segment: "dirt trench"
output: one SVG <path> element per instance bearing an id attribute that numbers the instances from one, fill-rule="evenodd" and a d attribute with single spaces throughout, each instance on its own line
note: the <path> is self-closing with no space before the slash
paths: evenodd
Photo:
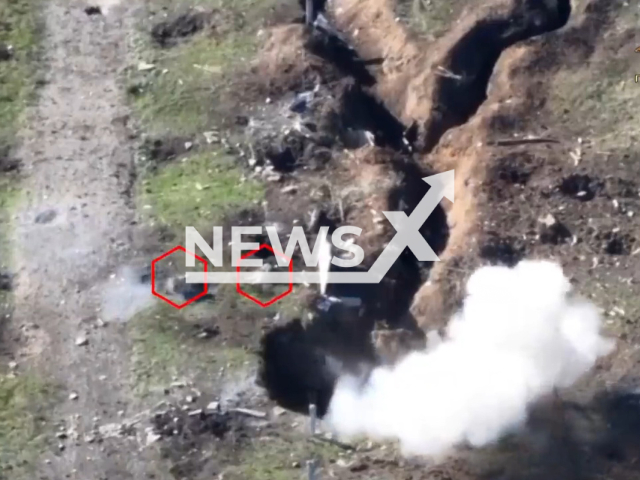
<path id="1" fill-rule="evenodd" d="M 126 64 L 129 37 L 134 28 L 136 1 L 120 6 L 108 1 L 100 2 L 101 14 L 87 16 L 84 2 L 45 1 L 43 17 L 46 21 L 44 63 L 46 80 L 36 105 L 28 112 L 28 126 L 21 134 L 21 146 L 17 154 L 24 164 L 24 200 L 16 211 L 13 253 L 17 269 L 14 313 L 10 328 L 18 338 L 18 359 L 36 369 L 39 375 L 60 387 L 60 401 L 50 413 L 49 449 L 41 457 L 41 464 L 36 466 L 38 478 L 63 479 L 141 479 L 154 468 L 144 452 L 138 452 L 137 439 L 100 434 L 100 428 L 111 423 L 116 425 L 138 413 L 130 394 L 129 341 L 121 324 L 104 324 L 102 317 L 103 286 L 118 265 L 130 255 L 134 214 L 131 196 L 134 144 L 124 126 L 128 115 L 118 80 L 119 73 Z"/>
<path id="2" fill-rule="evenodd" d="M 403 210 L 409 215 L 428 189 L 421 181 L 428 169 L 454 169 L 457 176 L 457 205 L 448 206 L 448 216 L 440 206 L 421 231 L 438 253 L 446 258 L 459 242 L 467 240 L 466 231 L 474 222 L 474 199 L 467 182 L 468 178 L 482 179 L 481 166 L 468 163 L 469 159 L 461 159 L 462 164 L 436 162 L 423 155 L 435 149 L 445 132 L 469 121 L 487 98 L 487 92 L 495 65 L 504 51 L 515 44 L 562 27 L 569 20 L 570 2 L 537 3 L 514 1 L 507 5 L 502 3 L 489 7 L 442 40 L 443 46 L 431 57 L 409 56 L 404 68 L 406 74 L 422 79 L 420 105 L 410 100 L 418 87 L 415 81 L 401 82 L 402 77 L 396 70 L 387 76 L 384 57 L 382 72 L 378 71 L 374 81 L 360 71 L 365 56 L 403 56 L 402 51 L 392 52 L 395 43 L 386 44 L 389 32 L 398 30 L 396 23 L 386 31 L 380 27 L 384 3 L 367 2 L 367 8 L 360 2 L 343 5 L 328 14 L 342 27 L 342 34 L 358 29 L 358 37 L 353 40 L 356 49 L 346 44 L 336 48 L 323 50 L 319 56 L 353 78 L 356 84 L 341 97 L 348 115 L 347 123 L 374 132 L 376 147 L 361 156 L 385 158 L 384 149 L 395 150 L 399 156 L 398 161 L 380 162 L 382 166 L 356 167 L 352 173 L 355 178 L 366 176 L 373 182 L 383 185 L 385 176 L 400 173 L 404 181 L 387 192 L 383 210 Z M 371 335 L 380 320 L 392 327 L 418 331 L 417 323 L 424 328 L 437 327 L 446 322 L 441 296 L 447 293 L 439 289 L 437 265 L 431 283 L 419 290 L 431 274 L 431 265 L 419 265 L 412 253 L 405 252 L 380 286 L 330 286 L 328 293 L 340 296 L 354 296 L 364 300 L 365 311 L 349 312 L 339 308 L 320 313 L 307 329 L 296 323 L 274 330 L 264 338 L 262 381 L 273 398 L 288 408 L 305 414 L 311 397 L 319 399 L 320 414 L 326 411 L 335 379 L 341 370 L 364 371 L 379 363 L 378 352 L 373 348 Z M 375 259 L 392 232 L 388 231 L 368 236 L 367 258 Z M 409 91 L 404 103 L 384 94 L 394 80 Z M 350 217 L 356 224 L 376 228 L 366 224 L 366 216 Z M 486 255 L 508 257 L 497 245 L 497 254 L 486 248 Z M 318 44 L 327 46 L 316 39 L 309 48 L 318 55 Z M 421 111 L 420 118 L 407 117 L 407 111 Z M 342 328 L 343 323 L 360 326 L 354 331 Z M 343 342 L 353 347 L 349 353 L 339 346 Z M 294 358 L 298 359 L 297 368 L 288 368 Z M 345 51 L 351 52 L 350 63 L 345 61 Z M 413 122 L 415 135 L 407 135 Z M 391 112 L 404 112 L 398 118 Z M 449 250 L 451 237 L 456 241 Z"/>

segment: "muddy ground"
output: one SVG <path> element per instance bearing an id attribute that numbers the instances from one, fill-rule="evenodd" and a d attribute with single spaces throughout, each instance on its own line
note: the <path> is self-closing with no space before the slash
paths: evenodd
<path id="1" fill-rule="evenodd" d="M 639 107 L 638 7 L 619 0 L 454 2 L 375 0 L 315 2 L 329 23 L 325 30 L 303 26 L 303 11 L 296 1 L 193 2 L 84 2 L 43 1 L 43 81 L 11 156 L 21 163 L 23 200 L 11 209 L 12 316 L 5 324 L 4 349 L 11 377 L 35 376 L 51 385 L 49 401 L 28 408 L 38 410 L 38 442 L 25 443 L 33 452 L 26 460 L 0 459 L 5 478 L 303 479 L 308 459 L 317 459 L 320 478 L 431 479 L 634 478 L 638 451 L 636 397 L 626 393 L 637 386 L 637 284 L 639 195 L 636 111 Z M 352 368 L 396 361 L 409 349 L 423 347 L 425 332 L 442 327 L 461 301 L 465 279 L 479 264 L 516 264 L 521 258 L 552 258 L 561 262 L 579 292 L 602 306 L 609 334 L 618 340 L 618 348 L 575 388 L 534 408 L 527 429 L 495 446 L 474 452 L 463 448 L 442 465 L 399 456 L 394 446 L 363 441 L 347 445 L 308 436 L 308 404 L 315 401 L 321 417 L 331 397 L 335 375 L 324 363 L 329 356 Z M 297 224 L 316 234 L 321 226 L 359 225 L 367 269 L 395 233 L 382 211 L 411 211 L 429 189 L 422 177 L 455 170 L 455 203 L 444 200 L 420 230 L 442 261 L 422 264 L 406 250 L 380 285 L 329 286 L 328 294 L 360 298 L 362 308 L 324 307 L 316 288 L 301 286 L 283 300 L 264 310 L 222 285 L 200 302 L 177 311 L 150 296 L 150 260 L 181 242 L 186 224 L 208 231 L 216 224 L 276 225 L 285 232 Z M 179 260 L 160 265 L 157 288 L 181 302 L 198 293 L 170 281 Z M 251 292 L 264 300 L 281 292 L 277 286 Z"/>

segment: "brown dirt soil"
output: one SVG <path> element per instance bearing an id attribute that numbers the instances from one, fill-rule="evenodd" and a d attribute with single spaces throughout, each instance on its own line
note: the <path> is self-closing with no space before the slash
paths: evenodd
<path id="1" fill-rule="evenodd" d="M 562 82 L 563 76 L 576 75 L 584 63 L 613 64 L 616 58 L 630 58 L 634 47 L 630 28 L 615 16 L 631 15 L 622 2 L 605 3 L 595 0 L 576 7 L 569 25 L 558 32 L 510 48 L 502 55 L 494 71 L 487 100 L 467 123 L 445 133 L 436 148 L 425 156 L 423 162 L 440 170 L 456 170 L 456 203 L 446 207 L 451 234 L 442 261 L 432 271 L 429 283 L 414 297 L 413 314 L 425 328 L 441 327 L 459 301 L 466 276 L 481 263 L 508 263 L 522 256 L 558 259 L 583 294 L 596 299 L 613 317 L 608 322 L 610 333 L 618 338 L 618 348 L 581 387 L 584 396 L 605 384 L 612 385 L 631 374 L 638 357 L 632 341 L 636 338 L 637 303 L 629 298 L 637 281 L 636 250 L 638 191 L 634 180 L 638 175 L 635 149 L 627 144 L 606 152 L 595 137 L 601 133 L 586 118 L 573 116 L 570 109 L 558 115 L 552 94 L 554 82 Z M 450 46 L 485 12 L 464 19 L 423 55 L 394 19 L 390 3 L 352 1 L 335 10 L 340 25 L 349 31 L 357 46 L 372 55 L 388 55 L 377 89 L 404 121 L 428 119 L 432 111 L 433 85 L 437 80 L 431 68 L 447 57 Z M 497 146 L 493 142 L 527 134 L 558 139 L 550 143 Z M 540 220 L 551 213 L 571 235 L 545 230 Z M 609 478 L 628 478 L 634 467 L 630 464 L 616 464 Z M 586 460 L 574 452 L 576 464 L 560 475 L 573 477 Z M 588 476 L 605 467 L 597 459 Z M 629 70 L 624 71 L 629 78 L 619 78 L 623 85 L 632 81 Z M 553 442 L 564 443 L 559 435 Z M 394 91 L 407 92 L 404 97 Z"/>

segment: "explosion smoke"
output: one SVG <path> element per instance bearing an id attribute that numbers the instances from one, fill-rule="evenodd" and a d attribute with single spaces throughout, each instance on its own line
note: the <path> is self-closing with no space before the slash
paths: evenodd
<path id="1" fill-rule="evenodd" d="M 377 439 L 399 439 L 404 453 L 435 456 L 446 454 L 455 446 L 466 443 L 476 447 L 489 444 L 522 425 L 526 418 L 529 405 L 555 388 L 568 387 L 593 366 L 597 359 L 613 350 L 613 342 L 601 337 L 599 313 L 594 305 L 571 297 L 569 282 L 558 265 L 543 261 L 523 261 L 513 268 L 494 266 L 480 268 L 469 278 L 464 306 L 450 321 L 445 337 L 439 344 L 429 345 L 425 351 L 411 353 L 393 368 L 375 368 L 364 387 L 356 378 L 345 376 L 339 379 L 325 419 L 336 432 L 344 436 L 366 435 Z"/>

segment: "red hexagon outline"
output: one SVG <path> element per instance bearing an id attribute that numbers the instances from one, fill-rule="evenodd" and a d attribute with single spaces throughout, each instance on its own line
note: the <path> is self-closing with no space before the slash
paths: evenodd
<path id="1" fill-rule="evenodd" d="M 207 275 L 207 261 L 196 254 L 186 250 L 183 246 L 178 245 L 162 255 L 154 259 L 151 263 L 151 276 L 152 294 L 157 297 L 168 303 L 177 309 L 181 309 L 194 302 L 208 293 L 208 285 L 206 277 Z M 194 258 L 203 263 L 204 268 L 203 270 L 205 279 L 203 291 L 199 294 L 182 304 L 178 304 L 156 291 L 155 286 L 155 264 L 159 261 L 167 257 L 176 252 L 177 251 L 181 251 L 188 255 L 192 255 Z"/>
<path id="2" fill-rule="evenodd" d="M 258 248 L 242 256 L 241 255 L 241 260 L 248 258 L 258 252 L 262 249 L 265 248 L 270 251 L 275 255 L 277 255 L 289 261 L 288 267 L 289 273 L 289 285 L 288 290 L 265 303 L 254 297 L 248 293 L 242 290 L 240 280 L 240 265 L 236 266 L 237 280 L 236 285 L 238 293 L 255 302 L 264 308 L 268 307 L 292 292 L 293 288 L 293 264 L 291 259 L 282 253 L 274 250 L 270 245 L 262 244 Z"/>

